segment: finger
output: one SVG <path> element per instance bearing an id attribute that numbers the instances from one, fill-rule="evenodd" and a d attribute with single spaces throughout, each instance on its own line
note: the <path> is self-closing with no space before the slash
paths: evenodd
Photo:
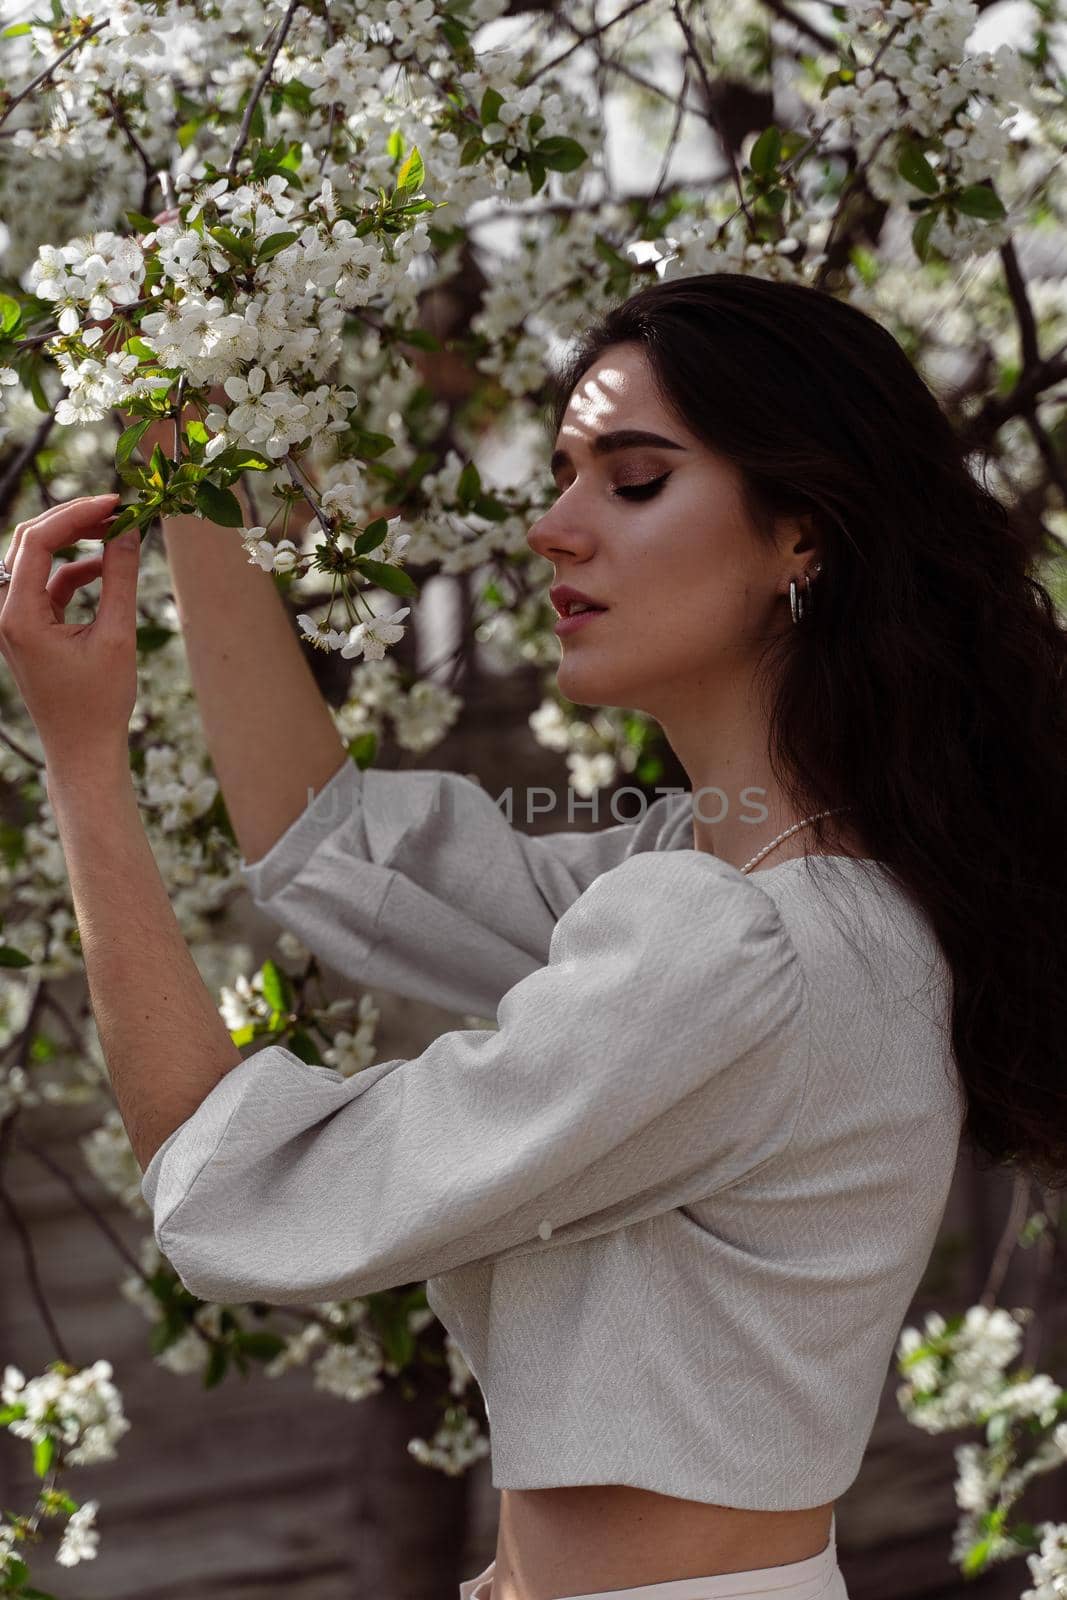
<path id="1" fill-rule="evenodd" d="M 26 533 L 27 528 L 35 528 L 45 514 L 44 512 L 37 517 L 30 517 L 24 522 L 15 523 L 11 541 L 3 554 L 3 562 L 9 572 L 14 571 L 14 558 L 18 553 L 19 545 L 22 541 L 22 534 Z M 58 506 L 50 506 L 50 513 L 66 509 L 67 506 L 80 506 L 92 501 L 104 501 L 118 498 L 117 494 L 85 494 L 75 501 L 64 501 Z"/>
<path id="2" fill-rule="evenodd" d="M 7 562 L 12 579 L 7 588 L 3 614 L 6 625 L 16 619 L 30 625 L 53 621 L 47 588 L 54 552 L 100 532 L 100 526 L 116 509 L 117 495 L 109 494 L 59 504 L 19 527 L 16 532 L 21 534 L 13 562 Z"/>
<path id="3" fill-rule="evenodd" d="M 140 530 L 135 526 L 105 544 L 102 559 L 102 588 L 95 626 L 104 634 L 116 637 L 134 637 L 137 625 L 137 584 L 141 546 Z"/>
<path id="4" fill-rule="evenodd" d="M 102 554 L 94 554 L 67 562 L 51 576 L 45 588 L 58 621 L 63 621 L 66 607 L 78 589 L 93 581 L 102 574 Z"/>

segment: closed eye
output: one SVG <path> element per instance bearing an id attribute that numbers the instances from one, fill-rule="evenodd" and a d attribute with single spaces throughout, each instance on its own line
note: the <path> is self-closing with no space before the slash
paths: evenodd
<path id="1" fill-rule="evenodd" d="M 628 499 L 641 501 L 653 498 L 659 491 L 672 474 L 668 471 L 657 478 L 638 485 L 618 486 L 611 491 L 614 495 Z"/>

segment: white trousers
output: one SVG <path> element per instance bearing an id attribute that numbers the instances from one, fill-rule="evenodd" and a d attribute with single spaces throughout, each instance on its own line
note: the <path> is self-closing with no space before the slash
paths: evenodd
<path id="1" fill-rule="evenodd" d="M 801 1561 L 745 1571 L 669 1581 L 655 1584 L 563 1597 L 559 1600 L 732 1600 L 736 1597 L 772 1596 L 772 1600 L 848 1600 L 847 1591 L 837 1558 L 835 1517 L 832 1513 L 829 1541 L 823 1551 Z M 493 1600 L 494 1560 L 481 1574 L 460 1584 L 459 1600 Z"/>

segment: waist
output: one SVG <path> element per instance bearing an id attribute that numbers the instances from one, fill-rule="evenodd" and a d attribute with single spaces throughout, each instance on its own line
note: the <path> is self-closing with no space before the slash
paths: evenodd
<path id="1" fill-rule="evenodd" d="M 492 1600 L 537 1600 L 557 1593 L 587 1593 L 783 1566 L 825 1555 L 832 1565 L 837 1555 L 829 1548 L 833 1529 L 833 1503 L 791 1511 L 750 1510 L 681 1499 L 621 1484 L 502 1491 Z"/>

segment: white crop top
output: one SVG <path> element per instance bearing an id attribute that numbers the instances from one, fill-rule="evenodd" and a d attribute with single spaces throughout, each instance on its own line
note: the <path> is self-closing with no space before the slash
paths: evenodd
<path id="1" fill-rule="evenodd" d="M 506 1489 L 617 1483 L 744 1509 L 793 1510 L 837 1500 L 856 1478 L 900 1329 L 938 1233 L 953 1176 L 965 1106 L 948 1034 L 951 973 L 923 914 L 878 864 L 835 857 L 789 860 L 750 875 L 693 846 L 691 797 L 661 796 L 639 820 L 598 831 L 527 835 L 511 825 L 486 789 L 457 773 L 360 770 L 348 759 L 266 855 L 240 869 L 256 903 L 346 978 L 496 1020 L 498 1028 L 449 1030 L 415 1058 L 379 1061 L 347 1077 L 272 1045 L 233 1067 L 154 1155 L 141 1181 L 159 1244 L 193 1294 L 218 1302 L 314 1303 L 419 1282 L 481 1384 L 489 1418 L 493 1485 Z"/>

